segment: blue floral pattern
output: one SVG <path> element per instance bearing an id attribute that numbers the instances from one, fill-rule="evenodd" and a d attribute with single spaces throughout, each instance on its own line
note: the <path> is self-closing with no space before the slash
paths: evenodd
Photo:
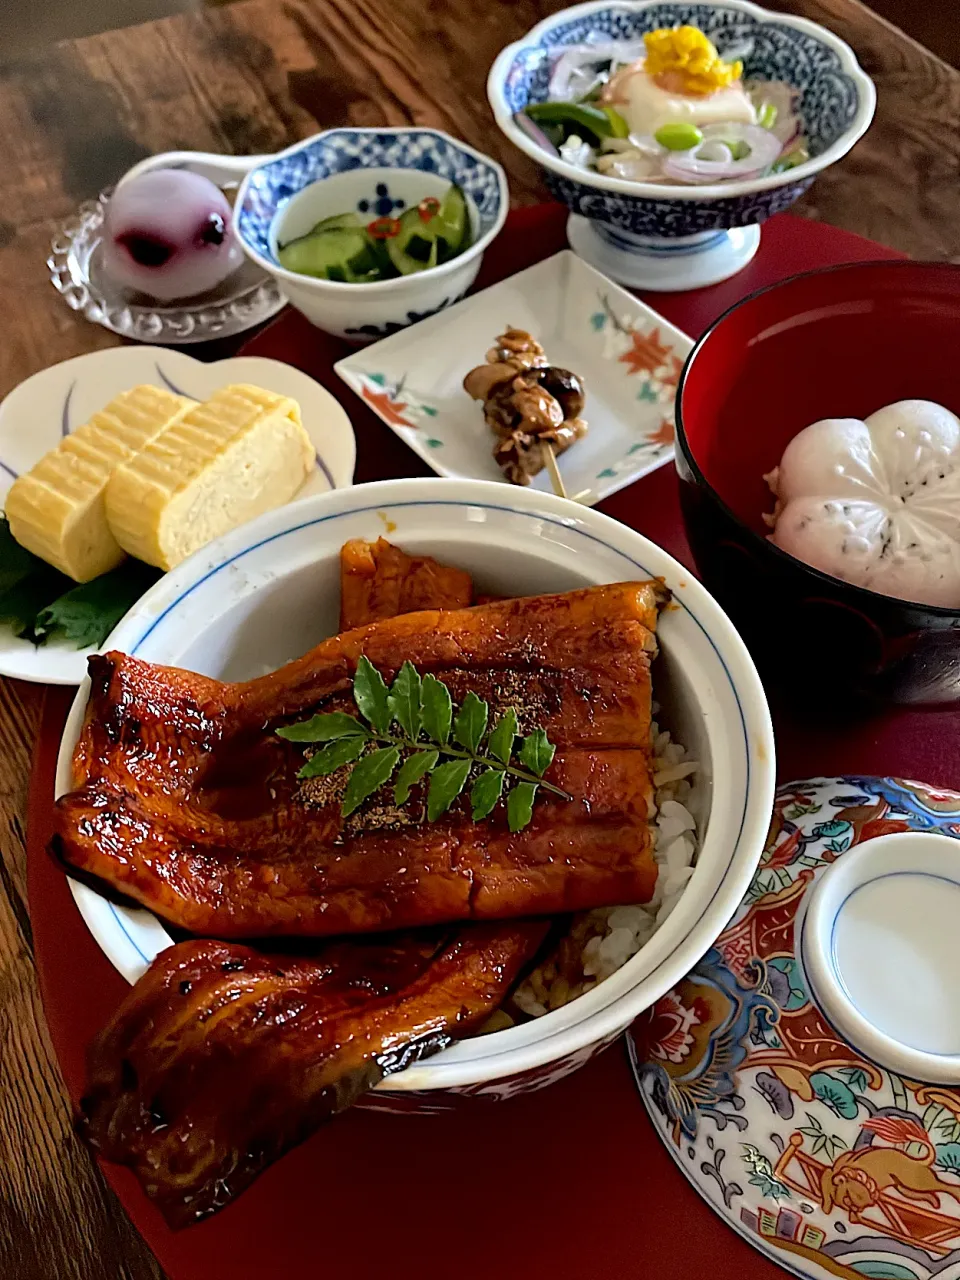
<path id="1" fill-rule="evenodd" d="M 495 225 L 502 207 L 500 170 L 474 151 L 435 131 L 423 129 L 394 130 L 339 129 L 328 131 L 264 163 L 252 172 L 235 224 L 242 240 L 264 258 L 275 261 L 270 242 L 270 229 L 278 211 L 296 194 L 311 184 L 336 173 L 365 168 L 399 168 L 429 172 L 462 186 L 478 210 L 481 236 Z M 381 183 L 370 193 L 369 206 L 379 212 L 380 203 L 391 199 Z"/>
<path id="2" fill-rule="evenodd" d="M 745 196 L 704 201 L 678 201 L 637 198 L 600 190 L 546 170 L 544 178 L 553 195 L 575 212 L 593 220 L 606 223 L 634 234 L 667 237 L 683 237 L 713 230 L 754 225 L 788 208 L 814 182 L 812 176 L 798 182 L 761 191 Z"/>
<path id="3" fill-rule="evenodd" d="M 811 155 L 819 154 L 846 130 L 856 114 L 859 98 L 856 82 L 843 71 L 837 53 L 815 36 L 778 21 L 761 21 L 738 8 L 701 4 L 666 3 L 636 10 L 611 8 L 558 24 L 542 34 L 538 45 L 521 48 L 505 77 L 504 92 L 511 111 L 520 111 L 529 103 L 543 101 L 560 46 L 575 44 L 600 36 L 610 39 L 636 39 L 648 31 L 683 24 L 695 25 L 705 32 L 721 49 L 750 44 L 750 51 L 743 57 L 745 77 L 785 81 L 800 92 L 804 129 Z"/>
<path id="4" fill-rule="evenodd" d="M 376 184 L 374 197 L 361 199 L 357 204 L 358 212 L 372 216 L 383 217 L 401 212 L 405 207 L 406 202 L 402 199 L 391 197 L 387 183 Z"/>
<path id="5" fill-rule="evenodd" d="M 344 331 L 349 335 L 377 340 L 383 338 L 428 318 L 449 306 L 455 299 L 446 297 L 436 308 L 424 312 L 412 311 L 407 311 L 405 321 L 399 322 L 389 321 L 381 325 L 366 324 L 355 328 L 348 328 Z"/>
<path id="6" fill-rule="evenodd" d="M 520 47 L 504 75 L 502 91 L 511 113 L 523 110 L 529 104 L 545 100 L 551 73 L 564 47 L 591 39 L 636 39 L 649 30 L 688 23 L 704 30 L 723 51 L 744 45 L 745 76 L 787 82 L 798 91 L 804 135 L 812 157 L 821 154 L 851 127 L 860 106 L 860 90 L 855 79 L 844 70 L 837 52 L 816 36 L 774 19 L 762 20 L 739 8 L 710 4 L 665 3 L 641 8 L 614 7 L 558 22 L 540 34 L 536 43 Z M 789 207 L 812 182 L 812 176 L 758 192 L 705 201 L 657 199 L 598 190 L 594 185 L 547 172 L 546 181 L 553 194 L 577 213 L 639 235 L 683 237 L 715 229 L 754 225 Z"/>

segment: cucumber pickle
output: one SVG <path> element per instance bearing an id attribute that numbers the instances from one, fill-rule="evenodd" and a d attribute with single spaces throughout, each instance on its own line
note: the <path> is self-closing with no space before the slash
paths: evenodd
<path id="1" fill-rule="evenodd" d="M 466 195 L 458 185 L 452 183 L 441 199 L 428 196 L 416 206 L 407 208 L 399 218 L 380 217 L 366 224 L 358 213 L 349 212 L 328 217 L 320 221 L 305 235 L 289 241 L 278 249 L 278 260 L 285 269 L 311 277 L 349 283 L 368 283 L 415 273 L 449 261 L 461 254 L 474 243 Z"/>

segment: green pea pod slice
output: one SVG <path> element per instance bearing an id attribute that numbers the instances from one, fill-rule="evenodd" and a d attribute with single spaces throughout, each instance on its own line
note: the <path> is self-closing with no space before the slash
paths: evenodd
<path id="1" fill-rule="evenodd" d="M 585 131 L 597 139 L 614 136 L 614 127 L 610 117 L 604 109 L 585 104 L 558 102 L 548 102 L 528 105 L 525 113 L 538 124 L 558 124 L 567 126 L 572 131 L 581 132 Z"/>
<path id="2" fill-rule="evenodd" d="M 629 135 L 629 127 L 626 120 L 614 107 L 604 106 L 600 108 L 608 118 L 611 128 L 610 136 L 620 139 L 626 139 Z"/>

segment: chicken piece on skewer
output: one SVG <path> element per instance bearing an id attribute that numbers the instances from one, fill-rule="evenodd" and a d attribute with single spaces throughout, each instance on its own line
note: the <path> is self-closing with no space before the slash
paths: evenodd
<path id="1" fill-rule="evenodd" d="M 585 396 L 582 380 L 570 371 L 548 364 L 543 348 L 529 333 L 509 327 L 487 353 L 486 362 L 466 374 L 463 385 L 470 397 L 483 402 L 485 420 L 498 438 L 493 448 L 493 456 L 511 483 L 525 485 L 547 465 L 546 452 L 560 455 L 587 432 L 587 424 L 581 417 Z"/>
<path id="2" fill-rule="evenodd" d="M 485 358 L 486 363 L 469 372 L 464 380 L 464 388 L 474 399 L 485 400 L 496 385 L 509 380 L 516 374 L 535 367 L 546 367 L 548 363 L 543 347 L 526 331 L 508 327 L 487 352 Z"/>

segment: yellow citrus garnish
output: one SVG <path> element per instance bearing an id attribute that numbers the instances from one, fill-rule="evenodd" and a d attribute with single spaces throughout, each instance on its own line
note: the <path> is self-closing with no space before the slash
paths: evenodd
<path id="1" fill-rule="evenodd" d="M 715 46 L 703 32 L 693 26 L 682 26 L 675 28 L 662 28 L 644 35 L 646 54 L 644 70 L 666 90 L 704 97 L 738 80 L 742 72 L 742 61 L 727 63 L 721 59 Z"/>

